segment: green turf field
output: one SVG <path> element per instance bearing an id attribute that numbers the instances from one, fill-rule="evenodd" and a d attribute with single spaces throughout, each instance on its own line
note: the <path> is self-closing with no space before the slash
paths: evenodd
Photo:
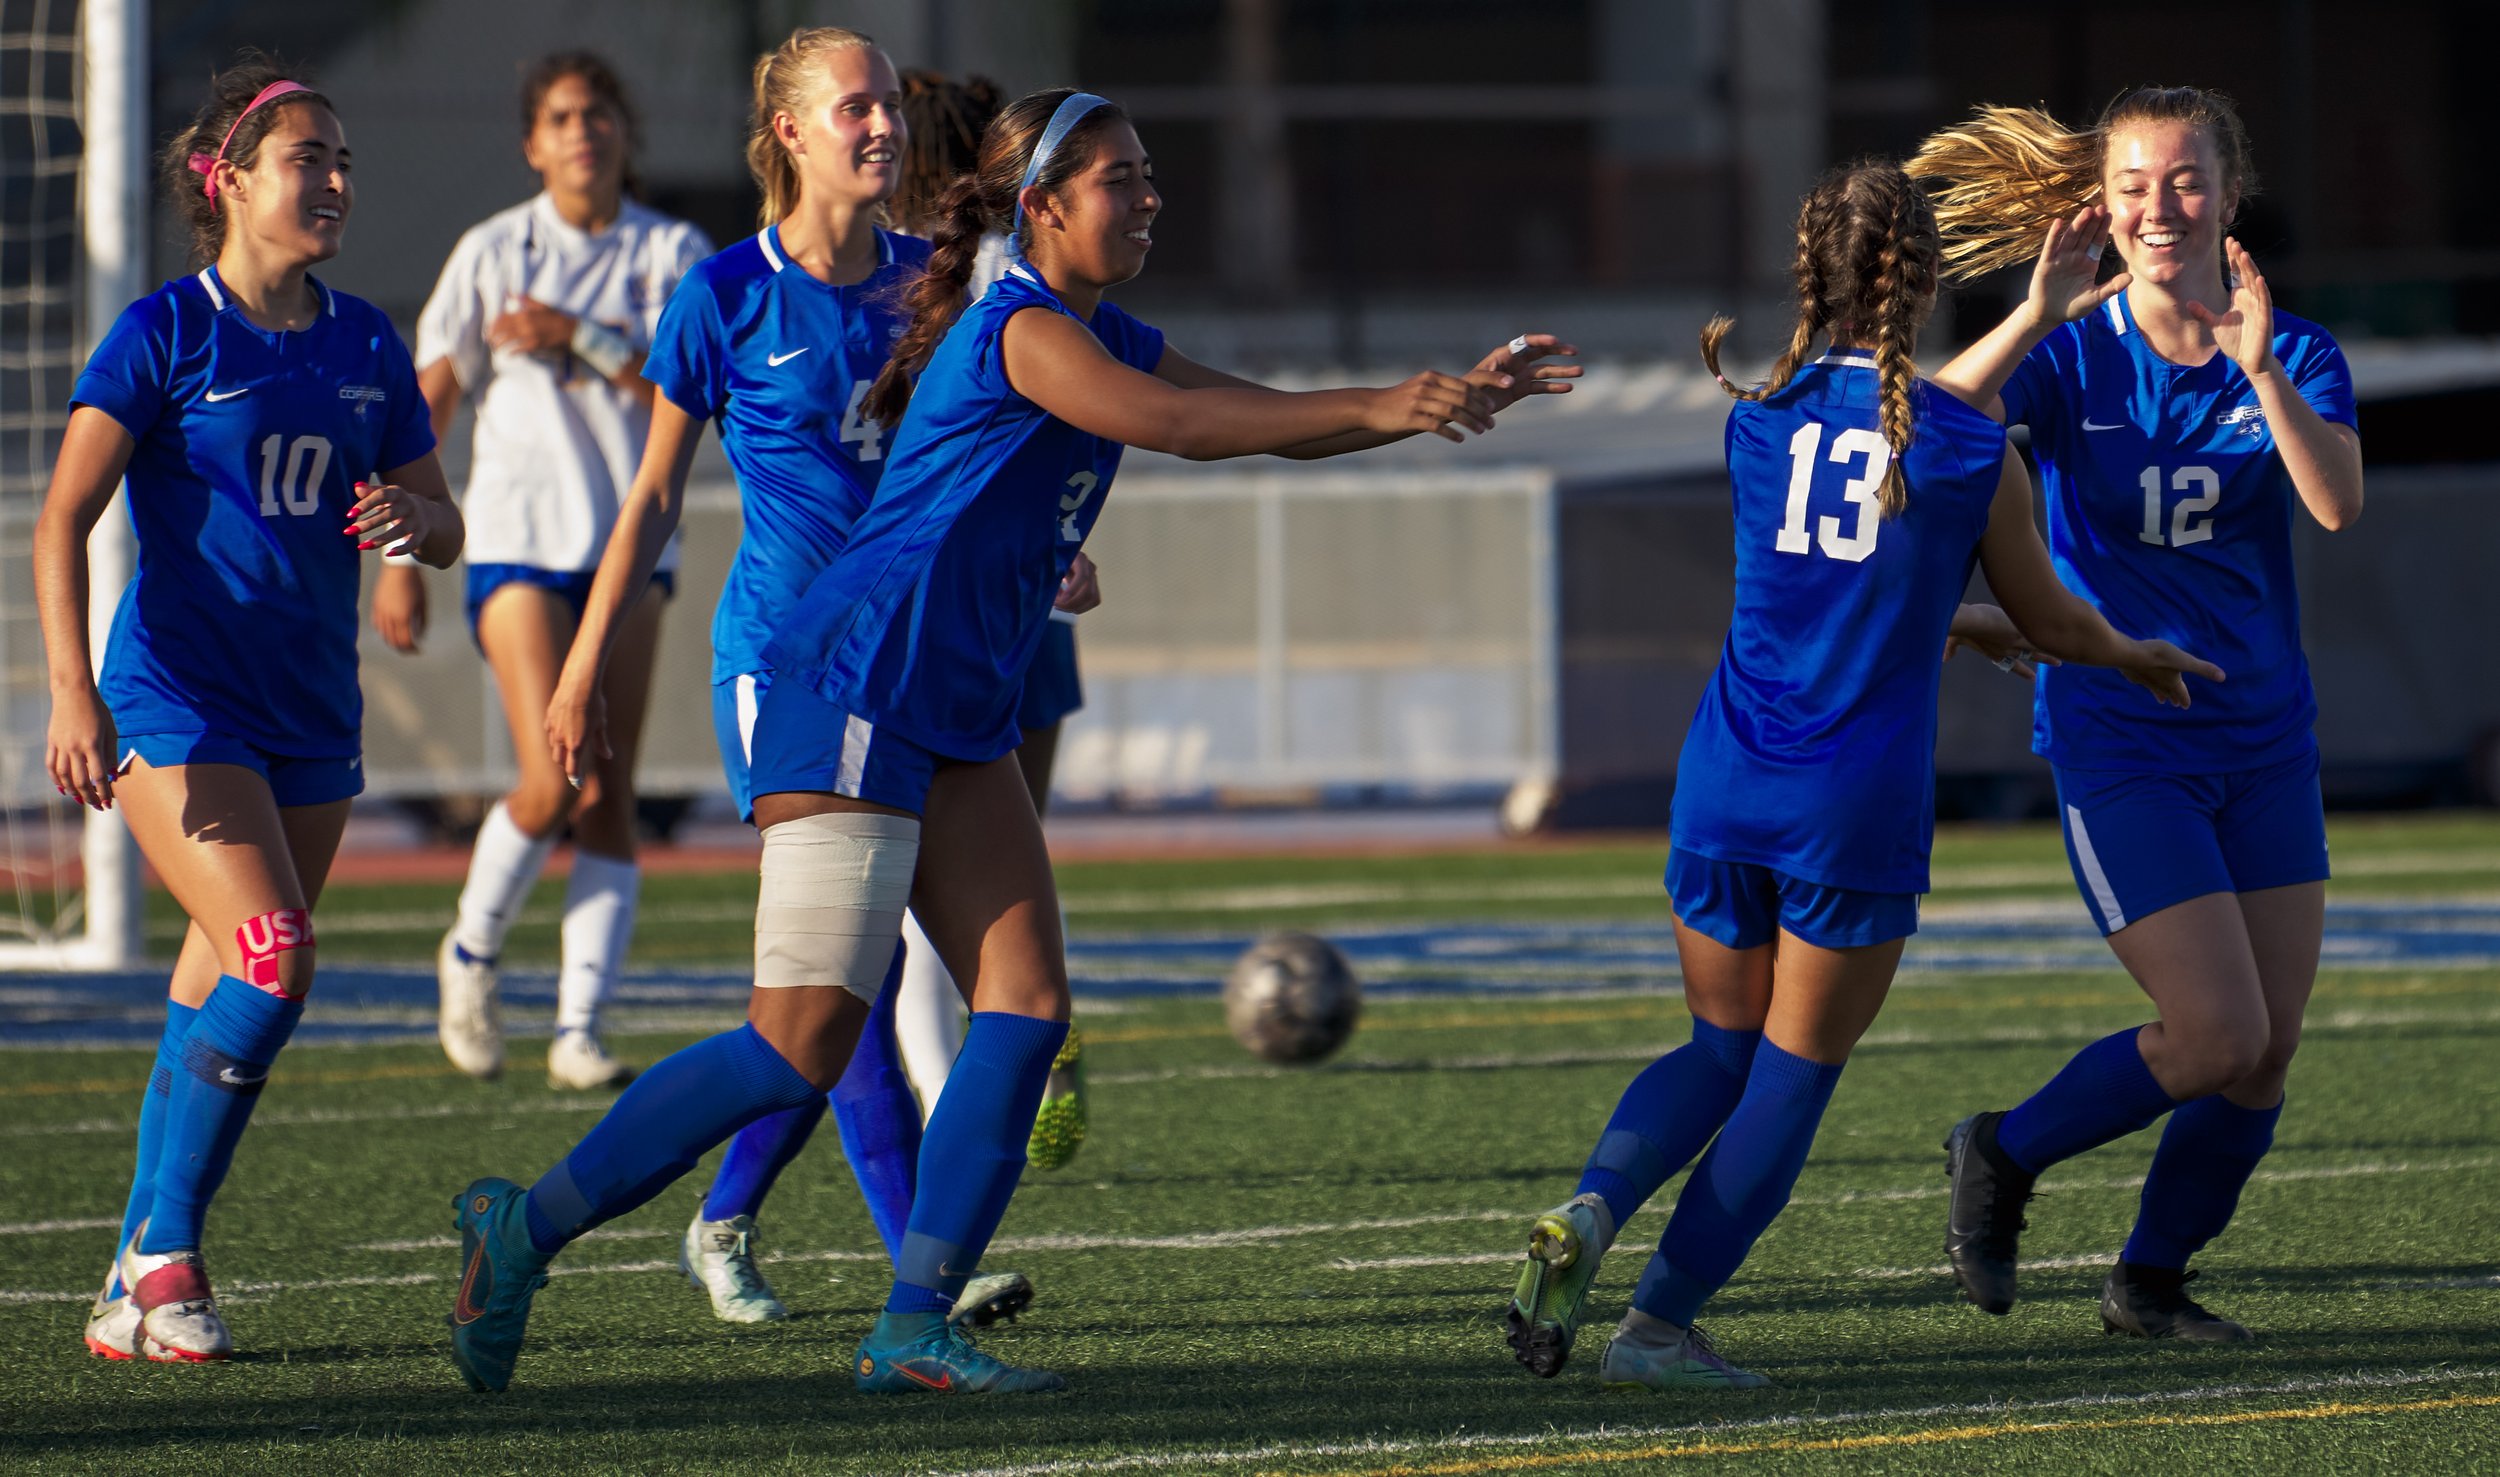
<path id="1" fill-rule="evenodd" d="M 1777 1390 L 1705 1399 L 1608 1396 L 1594 1385 L 1594 1342 L 1621 1307 L 1663 1216 L 1645 1211 L 1601 1276 L 1592 1340 L 1558 1380 L 1537 1382 L 1512 1363 L 1498 1323 L 1529 1214 L 1562 1198 L 1622 1082 L 1684 1030 L 1674 994 L 1378 1002 L 1342 1059 L 1318 1071 L 1262 1069 L 1224 1037 L 1214 1001 L 1111 1002 L 1088 1013 L 1095 1137 L 1066 1170 L 1029 1176 L 989 1264 L 1030 1272 L 1042 1301 L 990 1347 L 1069 1374 L 1065 1396 L 948 1402 L 855 1396 L 847 1365 L 884 1289 L 869 1224 L 829 1130 L 787 1178 L 764 1218 L 777 1286 L 802 1317 L 762 1330 L 716 1325 L 672 1259 L 706 1171 L 564 1255 L 509 1394 L 467 1395 L 444 1355 L 451 1195 L 473 1174 L 535 1175 L 591 1122 L 599 1104 L 552 1094 L 526 1070 L 488 1087 L 451 1076 L 430 1047 L 305 1048 L 283 1063 L 211 1221 L 212 1259 L 243 1357 L 223 1368 L 107 1366 L 78 1344 L 84 1296 L 101 1274 L 126 1175 L 141 1051 L 0 1052 L 0 1465 L 12 1470 L 556 1471 L 1612 1472 L 1709 1466 L 1779 1472 L 2500 1471 L 2499 980 L 2484 970 L 2328 970 L 2276 1149 L 2196 1290 L 2263 1336 L 2240 1350 L 2159 1347 L 2101 1336 L 2092 1299 L 2105 1258 L 2125 1236 L 2149 1134 L 2061 1166 L 2032 1210 L 2025 1302 L 2003 1320 L 1957 1305 L 1941 1272 L 1941 1133 L 1962 1112 L 2009 1103 L 2081 1043 L 2143 1014 L 2117 971 L 1906 978 L 1842 1084 L 1797 1199 L 1704 1319 L 1729 1357 L 1775 1376 Z M 1066 886 L 1079 933 L 1375 918 L 1655 916 L 1653 846 L 1462 856 L 1069 867 Z M 2339 825 L 2337 896 L 2500 893 L 2500 826 L 2482 818 Z M 738 881 L 653 880 L 642 954 L 729 963 L 745 950 Z M 1961 898 L 2065 892 L 2053 832 L 1950 834 L 1938 851 L 1941 890 Z M 439 926 L 340 930 L 330 918 L 424 912 L 429 890 L 341 893 L 323 913 L 324 954 L 421 960 Z M 684 1038 L 619 1042 L 645 1061 Z"/>

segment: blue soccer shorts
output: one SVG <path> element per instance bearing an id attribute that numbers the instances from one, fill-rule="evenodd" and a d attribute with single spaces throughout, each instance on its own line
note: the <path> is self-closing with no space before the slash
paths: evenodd
<path id="1" fill-rule="evenodd" d="M 2312 752 L 2254 770 L 2199 775 L 2055 768 L 2062 828 L 2077 886 L 2105 936 L 2170 906 L 2209 894 L 2247 892 L 2326 880 L 2330 873 L 2316 753 Z"/>
<path id="2" fill-rule="evenodd" d="M 1919 895 L 1867 892 L 1816 884 L 1758 864 L 1721 861 L 1680 847 L 1670 852 L 1664 880 L 1676 918 L 1684 925 L 1732 949 L 1745 950 L 1768 944 L 1783 930 L 1806 943 L 1828 949 L 1863 947 L 1905 938 L 1917 932 Z"/>
<path id="3" fill-rule="evenodd" d="M 192 764 L 230 764 L 250 769 L 265 779 L 276 805 L 282 808 L 323 804 L 354 797 L 365 789 L 360 756 L 304 757 L 277 754 L 240 737 L 212 731 L 120 735 L 117 740 L 123 755 L 117 773 L 128 773 L 134 758 L 155 769 Z"/>
<path id="4" fill-rule="evenodd" d="M 925 810 L 928 791 L 936 769 L 950 761 L 896 733 L 884 730 L 825 701 L 812 685 L 801 680 L 761 683 L 747 740 L 747 794 L 740 806 L 751 813 L 753 796 L 784 792 L 814 792 L 840 795 L 919 814 Z M 717 686 L 714 712 L 720 712 Z"/>

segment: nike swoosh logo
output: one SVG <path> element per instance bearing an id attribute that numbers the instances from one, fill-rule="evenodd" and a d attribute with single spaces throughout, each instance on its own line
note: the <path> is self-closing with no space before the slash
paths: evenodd
<path id="1" fill-rule="evenodd" d="M 208 403 L 214 403 L 238 397 L 250 392 L 251 387 L 247 386 L 242 388 L 221 392 L 210 391 L 203 396 Z"/>
<path id="2" fill-rule="evenodd" d="M 456 1298 L 451 1320 L 455 1326 L 466 1326 L 481 1318 L 485 1310 L 473 1300 L 473 1290 L 483 1258 L 484 1243 L 482 1237 L 478 1246 L 472 1253 Z"/>
<path id="3" fill-rule="evenodd" d="M 2083 423 L 2083 428 L 2088 431 L 2103 431 L 2121 429 L 2125 428 L 2124 423 L 2101 424 L 2093 422 L 2087 417 Z"/>
<path id="4" fill-rule="evenodd" d="M 768 356 L 768 365 L 776 367 L 809 351 L 809 348 L 804 347 L 800 349 L 782 354 Z"/>
<path id="5" fill-rule="evenodd" d="M 943 1373 L 933 1379 L 923 1374 L 909 1364 L 898 1364 L 893 1367 L 906 1377 L 927 1388 L 941 1393 L 951 1391 L 952 1387 L 951 1375 Z"/>
<path id="6" fill-rule="evenodd" d="M 266 1071 L 256 1076 L 241 1076 L 230 1067 L 220 1069 L 220 1080 L 229 1085 L 241 1086 L 262 1084 L 268 1079 Z"/>

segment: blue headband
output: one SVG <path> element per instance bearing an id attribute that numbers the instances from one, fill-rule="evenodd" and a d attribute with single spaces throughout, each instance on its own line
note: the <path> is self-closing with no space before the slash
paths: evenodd
<path id="1" fill-rule="evenodd" d="M 1093 111 L 1109 105 L 1108 99 L 1089 93 L 1076 91 L 1057 106 L 1036 147 L 1018 189 L 1015 216 L 1010 238 L 1021 252 L 1021 228 L 1024 220 L 1023 191 L 1032 186 L 1051 157 L 1074 127 Z"/>

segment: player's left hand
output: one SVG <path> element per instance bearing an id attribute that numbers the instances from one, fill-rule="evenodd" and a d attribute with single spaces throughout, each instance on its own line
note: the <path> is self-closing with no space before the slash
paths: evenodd
<path id="1" fill-rule="evenodd" d="M 2238 240 L 2226 238 L 2226 259 L 2230 275 L 2231 302 L 2228 311 L 2218 314 L 2192 299 L 2183 305 L 2188 315 L 2212 331 L 2218 347 L 2252 379 L 2277 366 L 2273 355 L 2271 290 Z"/>
<path id="2" fill-rule="evenodd" d="M 1087 555 L 1080 551 L 1072 556 L 1070 568 L 1061 581 L 1059 591 L 1054 601 L 1054 608 L 1079 616 L 1098 607 L 1102 599 L 1098 568 Z"/>
<path id="3" fill-rule="evenodd" d="M 1487 354 L 1466 377 L 1469 383 L 1485 390 L 1496 413 L 1529 396 L 1569 393 L 1572 381 L 1583 376 L 1585 368 L 1577 363 L 1538 363 L 1547 358 L 1577 359 L 1577 347 L 1562 342 L 1555 334 L 1523 334 Z"/>
<path id="4" fill-rule="evenodd" d="M 2060 665 L 2058 659 L 2036 651 L 2009 615 L 2000 608 L 1986 603 L 1966 603 L 1958 608 L 1950 626 L 1943 659 L 1949 660 L 1966 645 L 2003 670 L 2027 680 L 2035 676 L 2037 667 Z"/>
<path id="5" fill-rule="evenodd" d="M 2134 643 L 2135 652 L 2119 670 L 2126 678 L 2149 691 L 2159 702 L 2184 709 L 2190 707 L 2190 695 L 2183 676 L 2193 675 L 2218 683 L 2226 679 L 2221 669 L 2162 640 L 2142 640 Z"/>
<path id="6" fill-rule="evenodd" d="M 437 516 L 433 502 L 395 484 L 359 480 L 352 488 L 357 498 L 350 510 L 345 535 L 356 540 L 359 550 L 381 550 L 391 556 L 420 550 L 434 531 Z"/>
<path id="7" fill-rule="evenodd" d="M 514 306 L 490 321 L 484 333 L 488 344 L 497 348 L 511 348 L 529 354 L 556 354 L 568 351 L 577 324 L 574 318 L 536 300 L 524 296 L 512 299 Z"/>

